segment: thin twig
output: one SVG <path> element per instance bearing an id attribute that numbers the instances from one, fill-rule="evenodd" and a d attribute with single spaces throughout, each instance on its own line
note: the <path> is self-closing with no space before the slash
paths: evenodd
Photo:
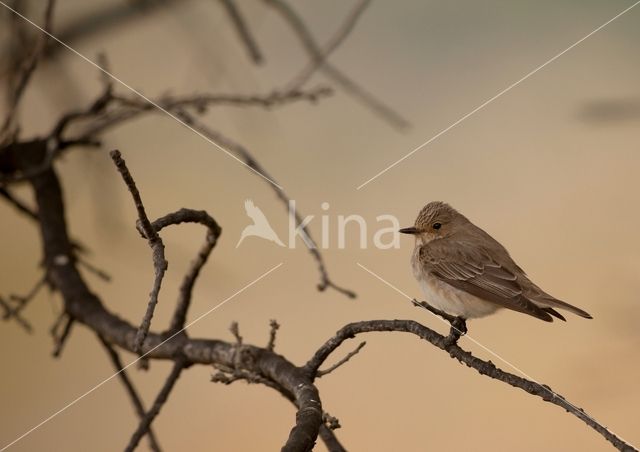
<path id="1" fill-rule="evenodd" d="M 99 278 L 106 282 L 110 282 L 112 278 L 110 274 L 103 270 L 90 263 L 85 259 L 77 256 L 77 262 L 87 270 L 95 275 Z"/>
<path id="2" fill-rule="evenodd" d="M 203 124 L 192 115 L 185 112 L 177 112 L 184 121 L 196 130 L 219 144 L 242 159 L 247 165 L 270 180 L 275 181 L 262 166 L 244 146 L 235 141 Z M 300 226 L 301 231 L 305 237 L 304 242 L 313 258 L 316 262 L 320 276 L 320 281 L 317 286 L 319 291 L 323 291 L 328 288 L 332 288 L 350 298 L 356 298 L 355 292 L 335 284 L 329 276 L 323 257 L 306 226 L 302 225 L 303 220 L 301 215 L 297 210 L 288 214 L 294 216 L 296 226 Z M 269 184 L 278 198 L 288 210 L 290 207 L 290 199 L 284 191 L 273 184 Z"/>
<path id="3" fill-rule="evenodd" d="M 0 195 L 4 198 L 20 212 L 28 217 L 32 220 L 36 221 L 38 220 L 37 213 L 23 202 L 16 197 L 4 187 L 0 187 Z"/>
<path id="4" fill-rule="evenodd" d="M 490 361 L 486 361 L 476 357 L 456 344 L 449 344 L 446 337 L 414 321 L 408 320 L 372 320 L 352 323 L 343 327 L 331 338 L 325 342 L 303 368 L 308 375 L 315 376 L 319 368 L 332 352 L 336 350 L 344 341 L 366 332 L 404 332 L 411 333 L 445 351 L 452 357 L 481 374 L 520 389 L 545 401 L 559 406 L 588 425 L 610 442 L 618 449 L 622 451 L 638 451 L 634 447 L 599 423 L 592 417 L 546 385 L 510 373 L 498 368 Z"/>
<path id="5" fill-rule="evenodd" d="M 322 49 L 320 52 L 321 57 L 311 59 L 301 72 L 295 76 L 285 85 L 287 90 L 300 89 L 321 66 L 327 61 L 329 57 L 344 41 L 355 27 L 358 20 L 369 5 L 372 0 L 358 0 L 339 28 Z"/>
<path id="6" fill-rule="evenodd" d="M 104 347 L 112 362 L 119 378 L 123 385 L 134 407 L 136 413 L 141 420 L 144 419 L 146 411 L 143 404 L 142 400 L 129 377 L 126 371 L 118 353 L 102 336 L 97 336 Z M 159 445 L 153 429 L 149 426 L 147 430 L 147 436 L 149 443 L 150 449 L 155 452 L 160 452 L 161 449 Z"/>
<path id="7" fill-rule="evenodd" d="M 55 5 L 55 0 L 48 0 L 45 11 L 44 22 L 44 30 L 47 32 L 42 34 L 36 43 L 35 47 L 24 63 L 20 72 L 17 76 L 17 81 L 15 86 L 11 91 L 11 96 L 6 117 L 0 131 L 0 136 L 4 136 L 8 133 L 11 126 L 16 119 L 17 108 L 30 79 L 43 55 L 49 37 L 47 33 L 51 33 L 53 18 L 53 13 Z"/>
<path id="8" fill-rule="evenodd" d="M 235 339 L 238 346 L 242 346 L 243 340 L 242 336 L 240 335 L 239 326 L 238 322 L 234 321 L 235 322 L 232 322 L 229 329 L 231 333 L 232 333 Z"/>
<path id="9" fill-rule="evenodd" d="M 410 123 L 398 113 L 378 99 L 373 94 L 366 90 L 347 76 L 340 70 L 327 61 L 323 61 L 323 53 L 321 48 L 317 43 L 305 23 L 300 16 L 290 4 L 283 0 L 262 0 L 268 5 L 281 15 L 298 37 L 303 47 L 309 55 L 312 61 L 319 62 L 319 70 L 340 86 L 343 90 L 357 99 L 361 102 L 369 109 L 395 128 L 404 129 L 410 127 Z"/>
<path id="10" fill-rule="evenodd" d="M 186 366 L 186 360 L 182 357 L 178 357 L 174 363 L 173 367 L 170 373 L 157 396 L 152 406 L 141 419 L 138 427 L 132 436 L 129 443 L 125 449 L 125 452 L 132 452 L 137 446 L 140 440 L 149 430 L 151 424 L 162 408 L 175 384 Z"/>
<path id="11" fill-rule="evenodd" d="M 275 348 L 275 346 L 277 331 L 280 327 L 279 323 L 274 319 L 273 319 L 271 320 L 270 321 L 270 327 L 269 340 L 266 349 L 272 352 Z"/>
<path id="12" fill-rule="evenodd" d="M 118 150 L 112 150 L 110 155 L 122 177 L 131 194 L 138 213 L 139 220 L 137 224 L 146 239 L 152 251 L 152 257 L 155 274 L 154 280 L 147 308 L 135 338 L 135 351 L 140 352 L 143 343 L 148 333 L 155 308 L 157 304 L 162 281 L 168 265 L 164 255 L 164 245 L 157 232 L 151 224 L 146 214 L 139 192 L 123 158 Z"/>
<path id="13" fill-rule="evenodd" d="M 254 64 L 261 64 L 264 60 L 259 48 L 246 22 L 234 0 L 220 0 L 230 18 L 233 25 L 241 41 L 244 45 Z"/>
<path id="14" fill-rule="evenodd" d="M 19 312 L 15 312 L 7 302 L 0 296 L 0 305 L 3 309 L 4 313 L 3 316 L 3 320 L 13 319 L 28 333 L 32 333 L 33 330 L 31 324 L 25 319 L 21 316 Z"/>
<path id="15" fill-rule="evenodd" d="M 325 370 L 318 370 L 315 375 L 319 378 L 330 373 L 350 360 L 354 355 L 358 354 L 361 349 L 367 344 L 363 341 L 352 351 L 348 353 L 345 357 L 327 369 Z"/>
<path id="16" fill-rule="evenodd" d="M 11 315 L 16 315 L 20 313 L 28 304 L 28 303 L 34 299 L 40 290 L 45 284 L 47 281 L 47 273 L 45 272 L 42 277 L 38 279 L 34 285 L 29 291 L 26 295 L 9 294 L 9 299 L 17 304 L 11 310 Z"/>
<path id="17" fill-rule="evenodd" d="M 184 223 L 196 223 L 205 226 L 207 230 L 205 241 L 195 258 L 191 263 L 189 269 L 186 273 L 180 286 L 178 299 L 168 332 L 169 335 L 173 334 L 180 330 L 184 327 L 188 310 L 192 299 L 193 288 L 202 268 L 206 263 L 211 252 L 215 246 L 222 230 L 216 221 L 205 211 L 182 208 L 175 212 L 166 215 L 154 221 L 151 226 L 155 231 L 159 232 L 166 227 L 170 225 L 178 225 Z"/>
<path id="18" fill-rule="evenodd" d="M 69 336 L 71 330 L 74 323 L 74 319 L 71 316 L 67 315 L 65 316 L 66 320 L 65 325 L 62 332 L 59 336 L 54 336 L 54 348 L 52 356 L 56 358 L 60 357 L 64 346 Z"/>

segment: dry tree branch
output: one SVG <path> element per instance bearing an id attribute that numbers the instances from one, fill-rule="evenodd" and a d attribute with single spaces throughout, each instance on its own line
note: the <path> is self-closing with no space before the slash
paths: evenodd
<path id="1" fill-rule="evenodd" d="M 20 313 L 15 311 L 4 299 L 5 298 L 0 297 L 0 305 L 4 312 L 2 317 L 4 321 L 5 320 L 13 319 L 28 333 L 32 333 L 33 329 L 31 325 L 27 320 L 22 317 Z"/>
<path id="2" fill-rule="evenodd" d="M 280 327 L 279 323 L 275 320 L 274 319 L 270 320 L 270 325 L 269 340 L 266 349 L 270 351 L 274 351 L 276 339 L 277 331 Z"/>
<path id="3" fill-rule="evenodd" d="M 100 335 L 98 338 L 104 347 L 117 373 L 119 378 L 123 385 L 133 405 L 137 415 L 141 420 L 145 417 L 146 413 L 142 400 L 129 377 L 117 351 L 112 347 L 110 343 L 106 341 Z M 160 452 L 161 448 L 155 435 L 150 425 L 146 432 L 149 443 L 150 449 L 155 452 Z"/>
<path id="4" fill-rule="evenodd" d="M 60 357 L 64 346 L 65 345 L 71 331 L 74 321 L 73 317 L 69 316 L 64 313 L 60 316 L 65 318 L 65 322 L 63 330 L 59 335 L 55 334 L 58 328 L 52 329 L 54 340 L 55 345 L 53 350 L 52 356 L 56 358 Z M 55 323 L 58 324 L 58 322 Z"/>
<path id="5" fill-rule="evenodd" d="M 32 220 L 36 221 L 38 220 L 37 213 L 33 210 L 25 203 L 16 197 L 8 190 L 4 187 L 0 187 L 0 196 L 1 196 L 18 211 L 26 216 Z"/>
<path id="6" fill-rule="evenodd" d="M 10 93 L 11 95 L 9 102 L 7 115 L 0 130 L 0 143 L 3 137 L 7 135 L 13 123 L 17 119 L 16 111 L 25 90 L 44 52 L 48 39 L 48 35 L 43 33 L 37 42 L 32 52 L 23 63 L 19 73 L 17 75 L 17 81 Z M 44 30 L 51 33 L 55 0 L 48 0 L 45 11 L 44 24 Z"/>
<path id="7" fill-rule="evenodd" d="M 318 65 L 320 70 L 347 93 L 351 95 L 384 120 L 397 129 L 405 129 L 410 127 L 410 123 L 398 113 L 378 99 L 370 92 L 366 90 L 325 59 L 322 48 L 317 43 L 305 23 L 300 16 L 290 4 L 283 0 L 262 0 L 280 15 L 295 33 L 313 62 Z"/>
<path id="8" fill-rule="evenodd" d="M 330 367 L 326 370 L 322 370 L 318 369 L 315 375 L 319 378 L 329 374 L 341 366 L 346 363 L 354 356 L 359 353 L 362 348 L 366 345 L 366 341 L 363 341 L 352 351 L 347 354 L 346 356 Z"/>
<path id="9" fill-rule="evenodd" d="M 188 367 L 188 363 L 183 356 L 179 356 L 175 359 L 173 367 L 165 382 L 157 396 L 152 406 L 141 419 L 138 427 L 133 434 L 129 443 L 125 449 L 125 452 L 132 452 L 137 446 L 141 438 L 148 433 L 152 422 L 159 413 L 161 409 L 166 402 L 170 393 L 181 374 L 184 369 Z"/>
<path id="10" fill-rule="evenodd" d="M 139 218 L 137 226 L 143 237 L 147 239 L 149 245 L 152 251 L 152 258 L 155 275 L 147 308 L 136 336 L 134 350 L 139 353 L 142 345 L 149 330 L 154 311 L 157 304 L 162 281 L 168 266 L 164 253 L 164 245 L 157 232 L 151 224 L 147 216 L 138 190 L 124 160 L 118 150 L 112 150 L 110 155 L 132 196 Z"/>
<path id="11" fill-rule="evenodd" d="M 476 357 L 456 344 L 451 344 L 446 337 L 412 320 L 373 320 L 351 323 L 343 327 L 331 338 L 324 343 L 304 367 L 307 374 L 311 376 L 317 376 L 319 368 L 332 352 L 336 350 L 344 341 L 366 332 L 405 332 L 413 334 L 446 352 L 452 357 L 481 374 L 520 389 L 545 401 L 557 405 L 576 417 L 592 428 L 618 449 L 622 451 L 638 451 L 634 447 L 599 423 L 582 409 L 577 407 L 561 395 L 550 389 L 550 387 L 504 371 L 497 367 L 490 361 L 486 361 Z"/>
<path id="12" fill-rule="evenodd" d="M 185 275 L 179 289 L 179 296 L 169 329 L 167 333 L 171 335 L 179 331 L 184 327 L 188 310 L 191 302 L 193 288 L 202 268 L 206 263 L 211 252 L 215 246 L 222 230 L 215 220 L 207 213 L 207 212 L 183 208 L 175 212 L 164 216 L 154 221 L 150 226 L 157 232 L 170 225 L 178 225 L 184 223 L 197 223 L 207 227 L 207 232 L 205 242 L 192 262 L 188 271 Z"/>
<path id="13" fill-rule="evenodd" d="M 198 121 L 194 116 L 184 112 L 175 112 L 184 121 L 196 130 L 212 140 L 218 143 L 226 149 L 238 156 L 249 166 L 269 179 L 274 180 L 261 164 L 259 164 L 248 150 L 244 146 Z M 329 276 L 323 257 L 313 239 L 307 227 L 302 224 L 302 215 L 297 211 L 288 213 L 294 216 L 296 225 L 301 227 L 301 230 L 308 240 L 303 240 L 309 252 L 316 262 L 321 279 L 317 287 L 319 291 L 323 291 L 328 288 L 332 288 L 350 298 L 356 298 L 355 292 L 340 286 L 334 283 Z M 269 184 L 274 191 L 278 199 L 289 209 L 289 202 L 291 198 L 283 190 L 272 184 Z"/>
<path id="14" fill-rule="evenodd" d="M 322 345 L 304 367 L 297 367 L 280 355 L 264 348 L 212 339 L 194 339 L 179 334 L 167 341 L 166 335 L 149 332 L 141 350 L 148 359 L 180 360 L 184 364 L 214 364 L 258 376 L 273 387 L 280 387 L 294 402 L 298 409 L 296 423 L 283 449 L 287 451 L 309 451 L 323 428 L 324 417 L 319 394 L 314 382 L 320 366 L 345 340 L 366 332 L 404 332 L 413 334 L 441 349 L 462 363 L 477 370 L 481 374 L 518 388 L 563 408 L 590 426 L 620 450 L 637 450 L 558 394 L 537 383 L 503 371 L 490 362 L 479 359 L 455 344 L 448 343 L 446 337 L 414 321 L 408 320 L 371 320 L 346 325 Z M 59 258 L 69 252 L 71 246 L 64 217 L 61 189 L 55 171 L 51 168 L 31 180 L 39 213 L 46 260 L 49 264 L 49 276 L 65 301 L 65 311 L 78 322 L 84 324 L 111 344 L 130 351 L 134 350 L 137 329 L 105 309 L 98 297 L 89 290 L 73 260 Z M 43 150 L 31 157 L 29 151 L 20 154 L 18 161 L 25 164 L 38 162 Z"/>
<path id="15" fill-rule="evenodd" d="M 241 41 L 244 45 L 250 57 L 254 64 L 262 64 L 264 60 L 261 52 L 244 18 L 234 0 L 220 0 L 228 15 Z"/>
<path id="16" fill-rule="evenodd" d="M 301 88 L 322 65 L 327 61 L 329 57 L 344 41 L 355 27 L 357 22 L 371 2 L 371 0 L 358 0 L 339 28 L 320 51 L 319 57 L 311 59 L 301 72 L 294 77 L 285 85 L 287 90 L 297 89 Z"/>

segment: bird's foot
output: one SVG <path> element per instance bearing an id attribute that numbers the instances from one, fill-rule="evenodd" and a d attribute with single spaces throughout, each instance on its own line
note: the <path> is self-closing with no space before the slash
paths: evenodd
<path id="1" fill-rule="evenodd" d="M 466 320 L 462 317 L 457 316 L 450 320 L 451 328 L 448 336 L 444 338 L 444 343 L 445 349 L 453 345 L 456 345 L 460 337 L 467 333 Z"/>
<path id="2" fill-rule="evenodd" d="M 450 321 L 452 329 L 455 329 L 461 337 L 467 333 L 466 319 L 462 318 L 464 317 L 457 316 L 451 321 Z"/>

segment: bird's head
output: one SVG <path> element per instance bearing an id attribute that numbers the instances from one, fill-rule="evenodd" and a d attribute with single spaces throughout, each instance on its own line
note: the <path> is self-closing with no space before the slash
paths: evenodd
<path id="1" fill-rule="evenodd" d="M 449 205 L 443 202 L 435 201 L 424 206 L 416 219 L 414 226 L 405 228 L 399 230 L 400 233 L 414 235 L 418 241 L 424 244 L 436 239 L 450 236 L 467 223 L 469 222 L 465 217 Z"/>

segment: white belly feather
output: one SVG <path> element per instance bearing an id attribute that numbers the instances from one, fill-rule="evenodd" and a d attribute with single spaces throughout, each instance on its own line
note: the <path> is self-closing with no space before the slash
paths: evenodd
<path id="1" fill-rule="evenodd" d="M 495 312 L 500 306 L 494 303 L 489 302 L 456 288 L 440 280 L 433 276 L 422 274 L 417 277 L 426 301 L 432 306 L 453 315 L 462 317 L 466 319 L 477 318 L 486 316 Z"/>

